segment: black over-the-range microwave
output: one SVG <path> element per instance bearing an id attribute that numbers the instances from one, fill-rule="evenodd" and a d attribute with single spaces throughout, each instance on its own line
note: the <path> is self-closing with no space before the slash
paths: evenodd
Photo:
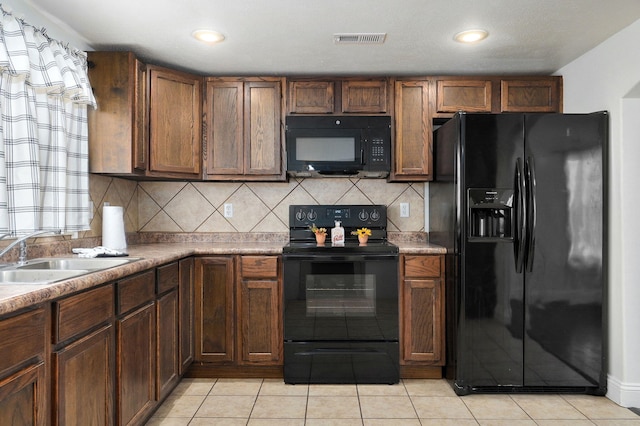
<path id="1" fill-rule="evenodd" d="M 286 127 L 287 173 L 292 176 L 304 177 L 335 176 L 386 177 L 390 173 L 391 157 L 391 118 L 387 116 L 286 116 Z"/>

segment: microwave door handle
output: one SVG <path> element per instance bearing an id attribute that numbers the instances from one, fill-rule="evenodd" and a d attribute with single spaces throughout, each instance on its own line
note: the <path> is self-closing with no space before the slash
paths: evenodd
<path id="1" fill-rule="evenodd" d="M 361 161 L 361 165 L 365 165 L 365 161 L 364 148 L 363 146 L 361 149 L 361 158 L 360 156 Z"/>

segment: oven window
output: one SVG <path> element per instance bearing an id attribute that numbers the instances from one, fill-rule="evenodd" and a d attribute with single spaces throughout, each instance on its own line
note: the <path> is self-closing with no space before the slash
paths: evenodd
<path id="1" fill-rule="evenodd" d="M 351 274 L 325 274 L 319 275 L 311 274 L 306 276 L 306 316 L 376 316 L 376 283 L 374 274 L 355 275 Z"/>

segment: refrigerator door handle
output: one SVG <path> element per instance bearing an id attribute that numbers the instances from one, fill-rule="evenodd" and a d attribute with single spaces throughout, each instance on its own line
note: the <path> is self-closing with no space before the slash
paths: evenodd
<path id="1" fill-rule="evenodd" d="M 515 217 L 516 217 L 514 246 L 515 268 L 517 273 L 522 273 L 524 265 L 525 259 L 526 237 L 527 203 L 523 163 L 522 158 L 517 158 L 514 176 L 514 185 L 516 205 Z"/>
<path id="2" fill-rule="evenodd" d="M 526 161 L 525 168 L 528 204 L 529 207 L 527 211 L 527 231 L 526 266 L 526 270 L 532 273 L 535 250 L 535 239 L 537 206 L 536 197 L 536 180 L 535 167 L 533 159 L 534 158 L 528 157 Z"/>

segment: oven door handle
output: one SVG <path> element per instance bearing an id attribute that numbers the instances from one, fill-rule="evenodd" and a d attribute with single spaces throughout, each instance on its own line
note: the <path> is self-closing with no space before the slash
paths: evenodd
<path id="1" fill-rule="evenodd" d="M 300 254 L 290 253 L 288 254 L 283 254 L 283 261 L 291 260 L 300 261 L 308 261 L 329 262 L 327 261 L 336 262 L 334 261 L 341 262 L 387 260 L 398 260 L 398 254 L 384 254 L 372 255 L 374 254 L 364 255 L 360 254 L 354 255 L 338 255 L 334 254 L 330 255 L 318 254 Z"/>
<path id="2" fill-rule="evenodd" d="M 360 354 L 365 354 L 388 355 L 388 353 L 377 349 L 369 348 L 317 348 L 311 350 L 299 352 L 295 352 L 295 356 L 304 356 L 327 355 L 337 355 Z"/>

